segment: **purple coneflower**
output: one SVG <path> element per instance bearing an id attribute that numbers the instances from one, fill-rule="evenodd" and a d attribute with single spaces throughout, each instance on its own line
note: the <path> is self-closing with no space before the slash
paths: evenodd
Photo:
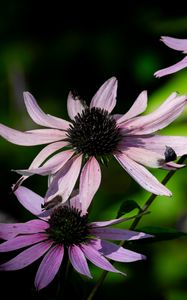
<path id="1" fill-rule="evenodd" d="M 186 54 L 187 52 L 187 39 L 182 39 L 174 38 L 166 36 L 162 36 L 161 39 L 161 41 L 169 47 L 175 50 L 182 51 Z M 181 61 L 167 68 L 162 69 L 158 71 L 153 74 L 157 77 L 160 77 L 174 73 L 182 69 L 187 67 L 187 56 L 185 56 Z"/>
<path id="2" fill-rule="evenodd" d="M 170 196 L 171 192 L 156 179 L 145 167 L 173 169 L 183 167 L 171 161 L 178 156 L 187 155 L 187 137 L 154 135 L 155 132 L 167 126 L 180 115 L 186 104 L 186 95 L 179 96 L 175 93 L 171 94 L 160 107 L 153 112 L 145 116 L 137 116 L 146 110 L 147 102 L 147 92 L 143 90 L 127 113 L 123 115 L 110 115 L 116 104 L 117 82 L 116 78 L 113 77 L 103 84 L 92 99 L 89 107 L 70 92 L 67 102 L 68 112 L 72 121 L 68 122 L 50 115 L 47 115 L 41 110 L 33 96 L 29 92 L 24 93 L 24 99 L 27 110 L 32 119 L 38 124 L 44 126 L 51 128 L 49 129 L 39 129 L 23 132 L 18 131 L 0 124 L 0 135 L 14 144 L 29 146 L 49 143 L 35 158 L 28 170 L 22 170 L 16 171 L 25 176 L 20 179 L 20 183 L 27 177 L 33 174 L 49 175 L 49 188 L 45 196 L 45 204 L 47 204 L 59 194 L 62 198 L 63 203 L 68 200 L 80 173 L 80 183 L 79 187 L 82 204 L 82 210 L 85 212 L 100 184 L 101 178 L 101 171 L 98 161 L 106 161 L 109 156 L 113 155 L 126 171 L 145 189 L 155 194 Z M 167 156 L 168 149 L 172 150 L 174 155 Z"/>
<path id="3" fill-rule="evenodd" d="M 43 257 L 37 272 L 35 280 L 35 287 L 39 290 L 45 287 L 52 281 L 59 270 L 63 260 L 64 255 L 68 255 L 70 261 L 74 269 L 78 272 L 90 278 L 92 278 L 87 262 L 87 259 L 100 268 L 109 271 L 124 274 L 115 268 L 106 258 L 121 262 L 131 262 L 144 259 L 143 255 L 132 251 L 105 240 L 134 240 L 152 237 L 151 235 L 145 233 L 109 227 L 110 226 L 124 221 L 125 219 L 118 219 L 107 221 L 93 222 L 89 223 L 87 214 L 82 214 L 81 205 L 78 194 L 72 198 L 64 205 L 60 205 L 53 209 L 50 216 L 46 218 L 35 219 L 25 223 L 5 224 L 0 223 L 0 238 L 7 240 L 0 245 L 0 252 L 7 252 L 27 247 L 28 248 L 9 261 L 0 265 L 0 270 L 5 271 L 11 271 L 21 269 L 31 264 L 38 259 Z M 15 192 L 18 199 L 31 213 L 42 216 L 41 206 L 44 204 L 44 199 L 30 190 L 24 187 L 19 187 Z"/>

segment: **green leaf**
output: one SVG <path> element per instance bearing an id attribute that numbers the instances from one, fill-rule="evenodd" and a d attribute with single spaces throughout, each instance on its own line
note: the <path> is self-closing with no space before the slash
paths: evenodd
<path id="1" fill-rule="evenodd" d="M 154 235 L 156 237 L 151 241 L 159 241 L 166 240 L 175 239 L 183 237 L 186 237 L 187 239 L 187 233 L 178 231 L 176 229 L 165 227 L 161 227 L 145 226 L 147 227 L 142 227 L 137 230 L 140 231 L 150 234 Z"/>
<path id="2" fill-rule="evenodd" d="M 137 208 L 141 210 L 140 206 L 133 200 L 125 200 L 121 205 L 119 209 L 117 214 L 117 218 L 119 218 L 127 213 L 128 213 Z"/>

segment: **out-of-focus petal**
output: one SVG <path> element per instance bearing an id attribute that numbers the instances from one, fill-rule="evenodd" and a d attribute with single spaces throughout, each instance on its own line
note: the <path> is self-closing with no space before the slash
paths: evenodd
<path id="1" fill-rule="evenodd" d="M 140 94 L 137 98 L 134 103 L 131 107 L 128 112 L 121 116 L 122 117 L 117 118 L 117 124 L 119 124 L 138 115 L 144 112 L 147 106 L 147 91 L 144 91 L 140 93 Z"/>
<path id="2" fill-rule="evenodd" d="M 87 261 L 83 252 L 80 247 L 76 245 L 73 245 L 68 248 L 68 250 L 69 258 L 71 263 L 75 270 L 81 274 L 82 274 L 90 278 L 92 278 L 92 276 L 89 269 L 87 262 Z"/>
<path id="3" fill-rule="evenodd" d="M 101 228 L 101 227 L 99 228 L 94 228 L 91 230 L 92 234 L 96 236 L 97 238 L 113 240 L 136 240 L 144 238 L 150 238 L 154 236 L 147 234 L 146 234 L 142 232 L 138 232 L 129 230 L 114 228 L 109 228 L 111 227 L 105 228 Z"/>
<path id="4" fill-rule="evenodd" d="M 34 233 L 36 234 L 25 235 L 16 237 L 5 242 L 1 244 L 0 245 L 0 252 L 7 252 L 19 249 L 24 247 L 29 246 L 34 244 L 48 239 L 48 235 L 47 235 L 44 233 Z"/>
<path id="5" fill-rule="evenodd" d="M 25 92 L 23 93 L 24 97 L 24 101 L 28 112 L 33 121 L 37 124 L 42 126 L 60 129 L 64 130 L 68 129 L 70 123 L 64 120 L 59 118 L 55 118 L 52 116 L 45 114 L 39 106 L 36 101 L 34 97 L 28 92 Z"/>
<path id="6" fill-rule="evenodd" d="M 126 262 L 132 262 L 140 260 L 145 259 L 145 256 L 141 254 L 135 252 L 124 248 L 120 246 L 110 242 L 102 240 L 94 240 L 93 243 L 93 247 L 98 251 L 104 255 L 106 257 L 115 261 Z"/>
<path id="7" fill-rule="evenodd" d="M 101 172 L 99 164 L 95 158 L 96 157 L 90 157 L 90 158 L 82 169 L 80 179 L 80 184 L 79 188 L 80 190 L 80 199 L 82 207 L 82 210 L 83 214 L 86 213 L 89 206 L 92 200 L 100 185 L 101 181 Z"/>
<path id="8" fill-rule="evenodd" d="M 29 248 L 25 250 L 15 257 L 9 261 L 0 265 L 0 270 L 6 271 L 17 270 L 24 268 L 29 265 L 31 264 L 47 252 L 51 246 L 53 242 L 51 241 L 44 241 Z"/>
<path id="9" fill-rule="evenodd" d="M 74 97 L 71 91 L 70 91 L 68 95 L 67 104 L 67 108 L 69 117 L 73 120 L 74 118 L 78 113 L 81 114 L 81 113 L 84 109 L 84 107 L 82 103 L 78 97 Z"/>
<path id="10" fill-rule="evenodd" d="M 153 76 L 160 78 L 158 77 L 162 77 L 176 72 L 181 70 L 182 69 L 187 67 L 187 56 L 182 59 L 182 60 L 175 64 L 169 67 L 159 70 L 153 74 L 155 75 Z"/>
<path id="11" fill-rule="evenodd" d="M 87 258 L 94 264 L 102 269 L 106 270 L 106 271 L 118 273 L 125 275 L 125 274 L 116 269 L 100 252 L 93 248 L 91 244 L 89 245 L 83 244 L 82 243 L 81 248 Z"/>
<path id="12" fill-rule="evenodd" d="M 45 144 L 50 143 L 61 140 L 63 139 L 65 134 L 62 131 L 54 129 L 46 129 L 34 130 L 23 132 L 13 129 L 2 124 L 0 124 L 0 136 L 12 143 L 19 145 L 25 146 L 29 146 Z"/>
<path id="13" fill-rule="evenodd" d="M 132 160 L 127 156 L 123 153 L 115 155 L 115 156 L 118 161 L 126 171 L 128 173 L 144 188 L 150 192 L 159 195 L 171 196 L 171 192 L 154 177 L 148 170 L 141 165 Z"/>
<path id="14" fill-rule="evenodd" d="M 116 104 L 117 86 L 117 79 L 114 77 L 113 77 L 108 80 L 102 85 L 94 96 L 91 101 L 90 107 L 97 107 L 106 110 L 110 113 L 112 111 Z"/>
<path id="15" fill-rule="evenodd" d="M 35 286 L 37 290 L 39 290 L 45 287 L 53 280 L 57 273 L 61 265 L 63 259 L 64 253 L 64 247 L 61 245 L 56 245 L 52 247 L 44 257 L 40 265 L 35 278 Z"/>

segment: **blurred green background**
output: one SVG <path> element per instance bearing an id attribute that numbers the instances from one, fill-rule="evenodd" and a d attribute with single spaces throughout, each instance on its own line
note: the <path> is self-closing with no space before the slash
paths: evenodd
<path id="1" fill-rule="evenodd" d="M 0 122 L 20 130 L 27 130 L 37 128 L 27 114 L 23 102 L 22 92 L 28 90 L 35 96 L 40 106 L 48 113 L 67 119 L 66 101 L 69 90 L 75 88 L 88 104 L 93 95 L 104 81 L 115 75 L 119 81 L 117 106 L 114 110 L 115 113 L 123 113 L 129 108 L 142 90 L 147 89 L 149 94 L 149 105 L 147 111 L 151 111 L 173 91 L 187 94 L 187 69 L 162 79 L 155 79 L 153 73 L 182 59 L 182 54 L 168 48 L 159 42 L 160 35 L 166 35 L 183 38 L 187 38 L 187 15 L 183 7 L 166 1 L 125 1 L 122 7 L 116 1 L 101 8 L 101 4 L 88 3 L 84 5 L 80 3 L 59 3 L 55 1 L 43 4 L 17 0 L 0 2 Z M 156 242 L 129 244 L 128 247 L 146 255 L 147 261 L 116 265 L 128 274 L 126 278 L 110 273 L 94 299 L 128 299 L 183 300 L 187 299 L 187 240 L 179 239 Z M 10 192 L 10 187 L 20 177 L 10 170 L 27 168 L 34 157 L 42 147 L 24 147 L 13 145 L 0 138 L 0 159 L 1 163 L 0 174 L 0 222 L 25 221 L 33 217 L 22 208 Z M 141 206 L 149 196 L 149 193 L 142 190 L 123 170 L 115 161 L 111 160 L 108 168 L 102 167 L 102 185 L 95 198 L 90 219 L 105 220 L 115 217 L 121 202 L 126 199 L 135 199 Z M 144 216 L 138 228 L 145 226 L 155 226 L 168 227 L 187 232 L 187 199 L 186 168 L 176 174 L 167 185 L 173 193 L 173 198 L 157 197 L 150 210 L 151 214 Z M 34 276 L 38 266 L 37 262 L 32 266 L 20 271 L 0 274 L 2 296 L 6 293 L 6 298 L 17 297 L 21 299 L 53 299 L 56 281 L 38 294 L 34 290 Z M 84 299 L 84 295 L 89 291 L 101 274 L 101 270 L 91 267 L 94 275 L 93 281 L 88 281 L 74 274 L 72 280 L 68 298 L 75 295 L 79 299 Z M 163 134 L 186 135 L 187 111 L 172 125 L 163 131 Z M 25 184 L 43 196 L 47 187 L 45 178 L 36 176 L 29 179 Z M 160 180 L 166 175 L 166 171 L 151 170 Z M 129 228 L 130 222 L 121 225 L 125 228 Z"/>

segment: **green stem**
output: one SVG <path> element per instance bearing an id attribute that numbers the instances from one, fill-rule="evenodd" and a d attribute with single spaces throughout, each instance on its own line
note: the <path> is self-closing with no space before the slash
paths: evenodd
<path id="1" fill-rule="evenodd" d="M 144 215 L 143 213 L 140 217 L 139 214 L 139 213 L 146 212 L 153 202 L 158 195 L 152 194 L 151 195 L 145 203 L 142 209 L 141 208 L 137 214 L 139 216 L 135 217 L 135 218 L 130 227 L 129 230 L 134 230 L 137 226 Z M 108 273 L 108 271 L 103 271 L 99 279 L 89 295 L 87 299 L 88 300 L 92 300 L 95 295 L 97 291 L 104 281 Z M 174 174 L 175 174 L 176 170 L 172 170 L 170 171 L 169 171 L 162 181 L 162 184 L 165 185 L 171 178 Z M 187 156 L 185 155 L 179 159 L 177 163 L 180 164 L 182 164 L 185 160 Z M 121 241 L 119 246 L 123 246 L 125 243 L 125 241 Z"/>

